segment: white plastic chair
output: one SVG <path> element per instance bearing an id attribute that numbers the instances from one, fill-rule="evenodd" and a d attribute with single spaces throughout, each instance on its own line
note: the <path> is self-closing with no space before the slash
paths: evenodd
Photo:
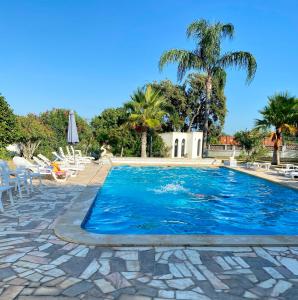
<path id="1" fill-rule="evenodd" d="M 3 192 L 7 192 L 8 193 L 11 205 L 14 205 L 14 202 L 12 192 L 13 186 L 1 185 L 0 186 L 0 211 L 3 212 L 4 212 L 4 209 L 2 200 L 2 196 Z"/>
<path id="2" fill-rule="evenodd" d="M 2 161 L 0 163 L 1 173 L 2 185 L 6 186 L 10 186 L 13 185 L 18 192 L 21 199 L 23 198 L 22 191 L 22 185 L 24 186 L 26 190 L 28 195 L 30 194 L 28 186 L 27 177 L 23 176 L 25 175 L 20 172 L 12 171 L 8 168 L 6 162 Z M 10 176 L 13 175 L 13 177 Z"/>

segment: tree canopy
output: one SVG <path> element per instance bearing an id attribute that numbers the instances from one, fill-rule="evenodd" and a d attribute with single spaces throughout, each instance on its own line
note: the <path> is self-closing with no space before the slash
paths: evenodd
<path id="1" fill-rule="evenodd" d="M 204 114 L 204 120 L 203 133 L 204 135 L 203 148 L 206 149 L 207 142 L 209 131 L 209 127 L 210 109 L 212 105 L 212 91 L 215 80 L 224 81 L 226 76 L 225 69 L 232 66 L 245 69 L 247 73 L 247 83 L 253 79 L 257 68 L 257 64 L 255 59 L 251 53 L 243 51 L 221 53 L 221 43 L 224 38 L 231 39 L 234 35 L 234 26 L 229 23 L 225 24 L 218 22 L 212 24 L 205 20 L 198 20 L 189 25 L 186 33 L 188 38 L 192 38 L 195 42 L 196 46 L 194 50 L 172 49 L 164 52 L 160 58 L 159 67 L 162 70 L 164 66 L 170 63 L 178 63 L 177 73 L 178 79 L 180 82 L 189 71 L 195 71 L 205 76 L 204 84 L 206 96 Z"/>
<path id="2" fill-rule="evenodd" d="M 14 142 L 16 139 L 17 132 L 16 127 L 16 117 L 13 112 L 6 100 L 5 97 L 0 94 L 0 149 L 5 149 L 5 147 Z"/>
<path id="3" fill-rule="evenodd" d="M 268 98 L 268 104 L 260 112 L 263 118 L 256 120 L 256 126 L 260 128 L 265 128 L 269 129 L 273 126 L 275 131 L 271 134 L 271 138 L 274 143 L 274 151 L 272 160 L 272 164 L 280 164 L 279 146 L 281 141 L 282 134 L 284 133 L 293 134 L 297 133 L 298 117 L 298 99 L 286 92 L 282 93 L 278 93 Z"/>
<path id="4" fill-rule="evenodd" d="M 166 100 L 163 96 L 159 90 L 155 89 L 150 85 L 149 85 L 141 89 L 139 89 L 131 96 L 131 100 L 125 104 L 125 108 L 128 114 L 128 121 L 129 125 L 137 131 L 141 133 L 141 156 L 146 158 L 147 146 L 147 134 L 150 129 L 160 129 L 163 121 L 167 114 L 167 104 Z"/>
<path id="5" fill-rule="evenodd" d="M 39 117 L 33 114 L 29 114 L 26 116 L 17 116 L 17 128 L 18 132 L 17 137 L 17 141 L 20 146 L 21 153 L 26 159 L 31 159 L 37 149 L 42 142 L 51 141 L 54 135 L 53 131 L 47 126 L 43 122 Z"/>

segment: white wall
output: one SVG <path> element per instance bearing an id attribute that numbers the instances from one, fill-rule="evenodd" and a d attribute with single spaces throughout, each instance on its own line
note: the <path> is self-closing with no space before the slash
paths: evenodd
<path id="1" fill-rule="evenodd" d="M 170 148 L 170 157 L 173 158 L 181 158 L 182 144 L 183 138 L 185 141 L 185 157 L 195 159 L 195 158 L 201 158 L 202 155 L 202 132 L 172 132 L 170 133 L 164 133 L 160 134 L 166 146 Z M 200 139 L 201 141 L 200 157 L 197 156 L 197 149 L 198 139 Z M 177 138 L 178 140 L 178 153 L 177 157 L 175 157 L 175 142 Z"/>

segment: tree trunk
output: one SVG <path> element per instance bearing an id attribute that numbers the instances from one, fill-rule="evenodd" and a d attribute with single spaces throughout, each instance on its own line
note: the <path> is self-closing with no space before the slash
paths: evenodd
<path id="1" fill-rule="evenodd" d="M 279 145 L 281 137 L 281 132 L 280 128 L 276 128 L 276 135 L 274 143 L 274 147 L 272 161 L 272 165 L 279 165 L 280 163 L 280 158 Z"/>
<path id="2" fill-rule="evenodd" d="M 195 119 L 199 114 L 200 106 L 196 111 L 196 112 L 191 119 L 189 125 L 187 132 L 191 132 L 192 126 Z"/>
<path id="3" fill-rule="evenodd" d="M 206 84 L 206 101 L 204 118 L 203 137 L 203 153 L 205 158 L 207 155 L 207 145 L 208 135 L 208 131 L 209 123 L 208 125 L 209 117 L 209 113 L 211 96 L 212 88 L 212 78 L 210 74 L 207 75 Z"/>
<path id="4" fill-rule="evenodd" d="M 143 131 L 141 137 L 141 156 L 142 158 L 146 158 L 147 154 L 146 155 L 147 141 L 147 131 Z"/>

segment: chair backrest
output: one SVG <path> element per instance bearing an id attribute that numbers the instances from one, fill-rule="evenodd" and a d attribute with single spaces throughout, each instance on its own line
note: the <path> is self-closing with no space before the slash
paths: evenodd
<path id="1" fill-rule="evenodd" d="M 57 160 L 64 161 L 65 159 L 59 155 L 56 151 L 53 151 L 52 153 L 55 157 Z"/>
<path id="2" fill-rule="evenodd" d="M 37 164 L 38 165 L 41 167 L 45 167 L 49 165 L 47 164 L 43 161 L 37 157 L 35 156 L 33 156 L 33 159 Z"/>
<path id="3" fill-rule="evenodd" d="M 39 157 L 37 158 L 39 158 L 48 165 L 51 165 L 51 161 L 45 156 L 41 154 L 36 155 Z"/>
<path id="4" fill-rule="evenodd" d="M 59 149 L 59 155 L 64 158 L 65 158 L 65 155 L 62 147 L 59 147 L 58 151 Z"/>
<path id="5" fill-rule="evenodd" d="M 70 148 L 72 152 L 72 155 L 75 155 L 75 151 L 73 146 L 71 144 Z"/>
<path id="6" fill-rule="evenodd" d="M 70 156 L 74 154 L 71 154 L 69 146 L 66 146 L 66 150 L 69 157 Z"/>
<path id="7" fill-rule="evenodd" d="M 6 162 L 2 161 L 0 161 L 0 169 L 1 181 L 2 185 L 9 185 L 9 180 L 10 176 L 9 169 Z"/>

